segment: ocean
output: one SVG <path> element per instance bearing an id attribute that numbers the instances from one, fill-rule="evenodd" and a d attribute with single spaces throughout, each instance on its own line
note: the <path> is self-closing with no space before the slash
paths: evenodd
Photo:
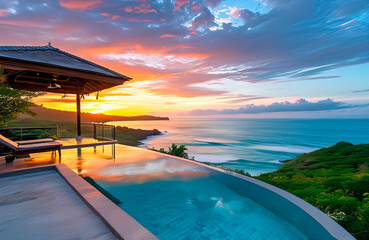
<path id="1" fill-rule="evenodd" d="M 190 157 L 194 157 L 196 161 L 208 162 L 246 171 L 252 175 L 256 175 L 277 170 L 283 164 L 279 161 L 292 159 L 301 154 L 310 152 L 324 147 L 328 147 L 340 141 L 346 141 L 354 144 L 369 143 L 369 119 L 216 119 L 172 119 L 168 121 L 132 121 L 110 122 L 109 124 L 142 129 L 158 129 L 164 135 L 150 137 L 139 147 L 159 149 L 163 148 L 167 149 L 173 143 L 186 145 Z"/>

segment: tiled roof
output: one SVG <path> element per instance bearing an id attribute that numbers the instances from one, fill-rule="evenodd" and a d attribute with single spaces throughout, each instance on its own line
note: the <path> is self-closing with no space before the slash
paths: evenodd
<path id="1" fill-rule="evenodd" d="M 2 57 L 26 61 L 38 63 L 77 70 L 80 70 L 99 74 L 118 78 L 129 79 L 129 77 L 125 76 L 107 68 L 61 50 L 57 48 L 52 47 L 50 44 L 46 46 L 0 46 L 0 57 Z"/>

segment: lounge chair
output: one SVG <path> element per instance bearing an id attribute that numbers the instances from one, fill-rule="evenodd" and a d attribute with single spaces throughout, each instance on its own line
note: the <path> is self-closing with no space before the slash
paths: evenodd
<path id="1" fill-rule="evenodd" d="M 59 154 L 60 157 L 61 155 L 61 147 L 63 145 L 54 141 L 44 142 L 37 142 L 37 140 L 22 141 L 22 143 L 21 144 L 13 141 L 5 137 L 0 134 L 0 144 L 10 149 L 15 155 L 20 154 L 24 154 L 41 152 L 54 151 L 58 150 Z"/>
<path id="2" fill-rule="evenodd" d="M 45 138 L 41 139 L 29 140 L 16 141 L 14 141 L 20 145 L 31 144 L 43 143 L 52 142 L 56 142 L 51 138 Z"/>

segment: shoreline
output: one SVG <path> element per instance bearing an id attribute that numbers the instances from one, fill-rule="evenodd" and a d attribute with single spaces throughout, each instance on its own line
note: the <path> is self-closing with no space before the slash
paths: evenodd
<path id="1" fill-rule="evenodd" d="M 135 146 L 139 147 L 142 146 L 146 146 L 147 149 L 149 147 L 146 144 L 150 141 L 157 138 L 163 137 L 168 135 L 169 134 L 165 131 L 166 132 L 161 132 L 161 134 L 154 135 L 150 135 L 148 136 L 144 139 L 139 141 L 139 143 Z"/>
<path id="2" fill-rule="evenodd" d="M 148 137 L 162 135 L 162 134 L 163 133 L 156 129 L 151 130 L 147 130 L 137 129 L 119 126 L 115 126 L 116 135 L 116 139 L 118 143 L 127 145 L 132 146 L 139 146 L 142 142 L 140 141 L 146 140 Z"/>

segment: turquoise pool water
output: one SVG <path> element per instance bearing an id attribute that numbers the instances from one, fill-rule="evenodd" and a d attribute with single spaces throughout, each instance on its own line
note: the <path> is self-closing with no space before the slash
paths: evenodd
<path id="1" fill-rule="evenodd" d="M 229 187 L 213 174 L 225 175 L 195 164 L 175 159 L 159 158 L 154 160 L 111 165 L 107 166 L 99 171 L 100 176 L 109 176 L 105 179 L 95 179 L 99 184 L 122 202 L 119 206 L 160 239 L 185 239 L 267 239 L 308 239 L 308 237 L 282 217 L 278 216 L 259 204 Z"/>
<path id="2" fill-rule="evenodd" d="M 90 177 L 122 202 L 119 206 L 145 227 L 161 239 L 272 239 L 310 239 L 315 240 L 354 239 L 350 234 L 325 214 L 302 200 L 282 190 L 256 180 L 252 178 L 242 177 L 237 177 L 232 174 L 191 161 L 177 158 L 144 149 L 117 144 L 106 146 L 90 147 L 79 149 L 64 149 L 62 159 L 50 157 L 50 153 L 44 153 L 32 154 L 32 158 L 16 166 L 20 168 L 31 167 L 48 164 L 63 163 L 79 174 L 84 177 Z"/>

